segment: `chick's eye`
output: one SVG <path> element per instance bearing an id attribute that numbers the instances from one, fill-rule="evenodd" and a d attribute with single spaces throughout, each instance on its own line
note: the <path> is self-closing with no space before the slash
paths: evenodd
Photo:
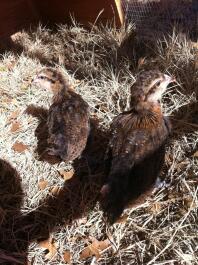
<path id="1" fill-rule="evenodd" d="M 160 86 L 161 82 L 159 80 L 156 84 L 156 86 Z"/>
<path id="2" fill-rule="evenodd" d="M 40 79 L 44 79 L 44 77 L 42 76 L 40 76 Z"/>

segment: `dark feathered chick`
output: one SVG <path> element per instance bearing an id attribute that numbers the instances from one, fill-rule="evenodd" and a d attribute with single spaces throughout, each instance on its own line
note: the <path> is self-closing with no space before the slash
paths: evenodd
<path id="1" fill-rule="evenodd" d="M 48 141 L 49 147 L 47 150 L 49 155 L 59 156 L 63 161 L 67 162 L 73 160 L 79 156 L 80 156 L 86 145 L 89 132 L 89 109 L 88 105 L 79 94 L 75 93 L 73 89 L 69 86 L 62 73 L 54 69 L 50 68 L 45 68 L 39 72 L 33 80 L 33 83 L 39 86 L 44 89 L 48 90 L 52 90 L 53 94 L 52 104 L 49 109 L 49 112 L 47 122 L 49 132 L 49 136 Z"/>
<path id="2" fill-rule="evenodd" d="M 131 109 L 115 117 L 111 126 L 111 137 L 107 154 L 106 164 L 107 166 L 107 183 L 101 188 L 102 198 L 102 204 L 105 212 L 109 218 L 109 221 L 112 223 L 119 217 L 127 203 L 131 200 L 136 199 L 145 192 L 154 184 L 163 164 L 165 152 L 165 143 L 170 131 L 170 126 L 168 118 L 164 117 L 162 113 L 160 101 L 162 95 L 168 86 L 174 79 L 156 70 L 141 73 L 137 79 L 136 83 L 131 87 Z"/>

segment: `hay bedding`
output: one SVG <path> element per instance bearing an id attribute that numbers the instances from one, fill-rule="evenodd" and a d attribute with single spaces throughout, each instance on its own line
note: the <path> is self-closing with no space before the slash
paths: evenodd
<path id="1" fill-rule="evenodd" d="M 41 27 L 28 33 L 23 32 L 14 37 L 14 41 L 17 46 L 13 51 L 3 54 L 0 61 L 0 103 L 0 146 L 1 158 L 10 162 L 20 175 L 21 183 L 16 179 L 7 176 L 14 182 L 8 185 L 7 193 L 5 192 L 6 178 L 1 186 L 1 221 L 0 264 L 23 264 L 26 256 L 29 260 L 29 264 L 89 264 L 197 264 L 198 260 L 197 189 L 198 162 L 197 146 L 198 138 L 197 105 L 198 85 L 197 44 L 175 32 L 171 35 L 152 43 L 141 43 L 131 28 L 118 30 L 107 27 L 100 29 L 94 28 L 89 32 L 77 25 L 71 27 L 60 26 L 56 32 Z M 86 161 L 74 163 L 75 174 L 71 180 L 64 180 L 60 172 L 71 172 L 72 166 L 64 163 L 54 164 L 39 160 L 41 156 L 35 151 L 39 143 L 38 138 L 45 123 L 45 111 L 32 108 L 30 112 L 36 115 L 27 114 L 27 107 L 31 105 L 47 108 L 49 107 L 51 95 L 30 85 L 31 77 L 44 65 L 54 65 L 63 71 L 75 88 L 90 105 L 93 116 L 99 119 L 99 131 L 96 130 L 97 148 L 100 152 L 100 144 L 106 141 L 105 133 L 113 117 L 128 106 L 128 90 L 135 80 L 136 74 L 143 69 L 150 69 L 156 67 L 175 75 L 179 84 L 169 89 L 163 99 L 164 112 L 172 117 L 173 131 L 167 150 L 165 166 L 162 173 L 167 185 L 149 196 L 142 204 L 127 210 L 122 221 L 111 227 L 106 227 L 97 199 L 102 180 L 101 163 L 93 170 L 86 167 Z M 15 208 L 11 205 L 18 200 L 19 204 Z M 28 246 L 29 239 L 34 241 Z M 20 201 L 23 190 L 23 202 Z M 96 159 L 102 158 L 101 154 Z"/>

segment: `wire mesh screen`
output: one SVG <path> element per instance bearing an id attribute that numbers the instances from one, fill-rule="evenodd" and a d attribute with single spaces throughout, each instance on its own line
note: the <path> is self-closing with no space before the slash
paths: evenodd
<path id="1" fill-rule="evenodd" d="M 160 2 L 158 1 L 138 1 L 128 0 L 124 0 L 122 1 L 122 5 L 124 12 L 126 21 L 129 22 L 134 22 L 137 26 L 138 27 L 142 25 L 143 21 L 151 15 L 155 17 L 156 16 L 158 12 L 157 13 L 158 8 L 161 8 Z"/>
<path id="2" fill-rule="evenodd" d="M 160 30 L 160 28 L 165 27 L 171 24 L 176 23 L 180 24 L 181 26 L 186 27 L 190 30 L 197 31 L 198 29 L 198 0 L 122 0 L 122 10 L 123 8 L 126 23 L 131 22 L 135 24 L 137 29 L 144 30 L 149 29 L 154 30 Z"/>

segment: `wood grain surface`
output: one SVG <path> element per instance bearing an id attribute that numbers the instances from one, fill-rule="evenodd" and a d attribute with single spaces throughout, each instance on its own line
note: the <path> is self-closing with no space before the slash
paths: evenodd
<path id="1" fill-rule="evenodd" d="M 71 1 L 63 0 L 0 0 L 0 38 L 4 37 L 9 36 L 17 31 L 30 26 L 31 24 L 35 24 L 40 21 L 44 23 L 44 24 L 48 23 L 50 24 L 71 22 L 71 16 L 75 17 L 76 20 L 81 23 L 87 25 L 91 22 L 91 23 L 98 22 L 107 22 L 107 20 L 115 21 L 116 25 L 120 26 L 120 21 L 116 5 L 114 0 L 102 0 L 98 1 L 88 0 L 75 0 Z"/>

